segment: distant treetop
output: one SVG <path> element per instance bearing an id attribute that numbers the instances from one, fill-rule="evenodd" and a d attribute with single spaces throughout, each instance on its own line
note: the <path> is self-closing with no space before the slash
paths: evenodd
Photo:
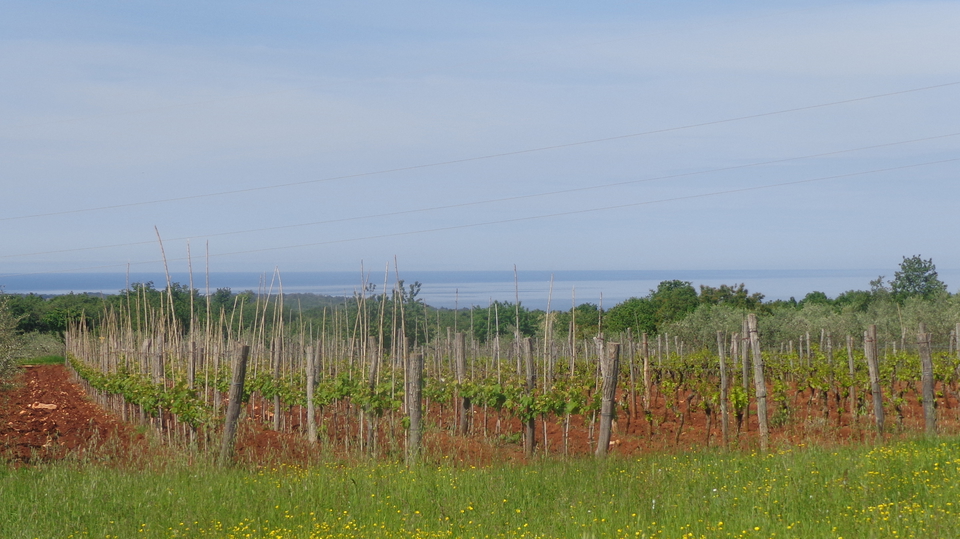
<path id="1" fill-rule="evenodd" d="M 939 280 L 935 265 L 931 259 L 923 260 L 918 254 L 911 257 L 904 257 L 900 265 L 900 271 L 896 272 L 893 280 L 889 282 L 894 298 L 901 302 L 910 297 L 918 296 L 929 299 L 947 291 L 947 285 Z"/>

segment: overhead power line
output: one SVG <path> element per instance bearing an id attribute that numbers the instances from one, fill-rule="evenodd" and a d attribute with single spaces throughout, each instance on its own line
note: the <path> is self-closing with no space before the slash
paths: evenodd
<path id="1" fill-rule="evenodd" d="M 960 136 L 960 132 L 840 150 L 716 168 L 588 186 L 521 195 L 427 207 L 309 222 L 214 233 L 169 238 L 168 241 L 179 241 L 200 238 L 209 238 L 296 228 L 421 213 L 542 197 L 610 188 L 654 181 L 667 180 L 782 163 L 799 160 L 819 158 L 855 152 Z M 6 259 L 126 247 L 151 244 L 154 240 L 44 251 L 28 253 L 0 255 L 0 259 Z"/>
<path id="2" fill-rule="evenodd" d="M 168 198 L 84 208 L 6 217 L 0 218 L 0 222 L 92 212 L 164 203 L 176 202 L 308 185 L 341 180 L 352 179 L 466 163 L 601 143 L 717 125 L 811 110 L 949 87 L 960 85 L 960 81 L 946 83 L 854 98 L 784 109 L 678 126 L 650 130 L 613 136 L 483 155 L 401 167 L 271 185 Z"/>
<path id="3" fill-rule="evenodd" d="M 776 183 L 651 200 L 545 214 L 487 221 L 408 231 L 333 240 L 221 253 L 208 255 L 212 258 L 303 248 L 422 234 L 552 218 L 651 205 L 742 193 L 835 180 L 955 162 L 960 161 L 959 157 L 863 171 Z M 0 275 L 0 278 L 53 273 L 62 273 L 126 267 L 133 265 L 158 264 L 165 260 L 155 260 L 95 266 L 48 272 L 31 272 Z M 187 261 L 185 257 L 166 259 L 166 262 L 177 261 Z"/>

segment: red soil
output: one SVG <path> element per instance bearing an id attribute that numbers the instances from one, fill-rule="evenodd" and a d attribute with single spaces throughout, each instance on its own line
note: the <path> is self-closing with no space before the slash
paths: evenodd
<path id="1" fill-rule="evenodd" d="M 25 464 L 64 458 L 68 456 L 107 459 L 128 455 L 131 447 L 142 442 L 142 435 L 137 435 L 132 427 L 122 422 L 87 399 L 80 387 L 71 381 L 68 371 L 61 364 L 26 367 L 16 381 L 13 389 L 0 393 L 0 459 L 19 464 Z"/>
<path id="2" fill-rule="evenodd" d="M 0 460 L 22 464 L 79 455 L 101 460 L 122 459 L 144 452 L 145 440 L 136 429 L 89 401 L 62 365 L 27 367 L 15 389 L 0 394 Z M 305 414 L 299 407 L 284 413 L 281 432 L 272 430 L 272 403 L 253 397 L 239 431 L 236 453 L 238 461 L 256 466 L 270 462 L 309 463 L 328 456 L 356 458 L 368 437 L 366 424 L 361 437 L 358 408 L 341 402 L 322 411 L 319 447 L 306 443 L 302 426 Z M 632 415 L 628 395 L 621 390 L 618 401 L 620 405 L 610 448 L 612 454 L 628 455 L 656 451 L 670 451 L 720 445 L 722 437 L 718 409 L 709 419 L 699 399 L 686 392 L 667 400 L 655 390 L 650 411 L 645 414 L 639 399 Z M 428 462 L 452 462 L 464 465 L 482 466 L 497 462 L 523 462 L 520 421 L 481 407 L 472 407 L 469 435 L 455 435 L 453 407 L 448 403 L 430 403 L 425 414 L 424 457 Z M 771 422 L 771 446 L 780 447 L 810 444 L 830 445 L 874 440 L 876 436 L 870 413 L 851 420 L 848 400 L 831 391 L 825 397 L 810 388 L 790 388 L 777 404 L 772 392 L 768 403 Z M 536 420 L 536 455 L 591 455 L 595 450 L 595 432 L 590 429 L 590 417 L 572 416 L 565 442 L 563 417 Z M 901 383 L 884 389 L 887 438 L 915 435 L 923 430 L 923 417 L 917 389 Z M 400 461 L 404 453 L 405 432 L 398 413 L 376 418 L 374 455 Z M 938 425 L 941 433 L 960 433 L 960 407 L 956 393 L 949 389 L 938 400 Z M 754 404 L 739 434 L 731 412 L 730 446 L 750 450 L 758 447 L 758 423 Z M 220 439 L 213 433 L 208 442 L 216 448 Z"/>

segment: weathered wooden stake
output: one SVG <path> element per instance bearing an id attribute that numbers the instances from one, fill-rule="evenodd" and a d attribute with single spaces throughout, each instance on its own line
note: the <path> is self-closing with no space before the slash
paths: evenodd
<path id="1" fill-rule="evenodd" d="M 955 333 L 955 337 L 956 345 L 955 349 L 957 356 L 958 359 L 960 359 L 960 323 L 957 323 L 956 326 Z"/>
<path id="2" fill-rule="evenodd" d="M 612 424 L 615 413 L 614 405 L 619 371 L 620 344 L 611 342 L 606 344 L 606 350 L 600 360 L 602 375 L 603 376 L 599 432 L 596 453 L 596 457 L 605 457 L 608 451 L 612 432 Z"/>
<path id="3" fill-rule="evenodd" d="M 422 398 L 423 376 L 423 357 L 421 353 L 414 353 L 408 359 L 407 370 L 406 402 L 408 413 L 409 425 L 406 448 L 406 461 L 408 466 L 415 464 L 419 458 L 421 451 L 422 427 Z"/>
<path id="4" fill-rule="evenodd" d="M 846 345 L 848 361 L 848 366 L 850 379 L 849 394 L 849 409 L 851 417 L 851 423 L 852 425 L 857 423 L 857 406 L 856 383 L 855 375 L 856 375 L 855 363 L 853 353 L 853 346 L 854 340 L 852 336 L 848 335 L 846 338 Z"/>
<path id="5" fill-rule="evenodd" d="M 636 401 L 637 393 L 636 383 L 635 354 L 635 348 L 630 327 L 627 330 L 627 357 L 629 370 L 630 396 L 628 404 L 629 408 L 630 420 L 632 421 L 637 418 Z"/>
<path id="6" fill-rule="evenodd" d="M 882 403 L 882 392 L 880 382 L 878 360 L 878 354 L 876 338 L 876 325 L 870 325 L 864 335 L 864 349 L 868 366 L 874 409 L 875 422 L 878 435 L 882 435 L 884 428 L 884 413 Z"/>
<path id="7" fill-rule="evenodd" d="M 742 372 L 742 385 L 745 391 L 749 389 L 749 352 L 750 338 L 749 333 L 748 322 L 745 318 L 742 323 L 742 329 L 740 335 L 741 341 L 740 356 Z M 744 414 L 748 416 L 749 412 L 748 411 Z"/>
<path id="8" fill-rule="evenodd" d="M 646 332 L 642 334 L 642 340 L 643 376 L 644 391 L 643 400 L 645 413 L 646 412 L 650 411 L 651 403 L 652 381 L 650 375 L 650 362 L 649 345 Z"/>
<path id="9" fill-rule="evenodd" d="M 233 455 L 238 420 L 240 413 L 248 358 L 250 349 L 248 345 L 241 345 L 240 356 L 234 369 L 228 398 L 229 400 L 227 409 L 219 460 L 221 466 L 228 464 Z"/>
<path id="10" fill-rule="evenodd" d="M 725 448 L 728 446 L 728 428 L 729 420 L 728 403 L 729 382 L 726 365 L 725 356 L 725 345 L 722 331 L 717 331 L 717 342 L 719 355 L 720 375 L 720 405 L 721 415 L 722 443 Z"/>
<path id="11" fill-rule="evenodd" d="M 454 336 L 454 357 L 455 373 L 458 385 L 463 384 L 465 380 L 466 371 L 465 350 L 465 337 L 463 332 L 457 332 Z M 459 396 L 459 389 L 455 395 L 455 408 L 457 411 L 459 420 L 458 425 L 457 432 L 462 435 L 468 434 L 469 422 L 470 398 Z"/>
<path id="12" fill-rule="evenodd" d="M 927 333 L 924 325 L 921 322 L 918 337 L 918 346 L 922 370 L 922 390 L 923 406 L 925 422 L 925 431 L 928 436 L 932 436 L 936 435 L 937 429 L 936 422 L 936 405 L 934 387 L 935 382 L 933 365 L 931 351 L 931 335 Z"/>
<path id="13" fill-rule="evenodd" d="M 306 394 L 307 416 L 307 437 L 309 443 L 317 443 L 317 430 L 314 401 L 316 382 L 315 355 L 313 347 L 307 347 L 306 352 Z"/>
<path id="14" fill-rule="evenodd" d="M 188 388 L 192 390 L 194 387 L 194 380 L 196 376 L 197 357 L 198 355 L 197 346 L 195 341 L 190 341 L 189 346 L 189 356 L 187 378 Z"/>
<path id="15" fill-rule="evenodd" d="M 757 319 L 755 313 L 750 313 L 747 320 L 750 343 L 753 355 L 754 378 L 757 406 L 757 412 L 759 425 L 760 443 L 761 451 L 766 451 L 769 443 L 769 430 L 767 414 L 767 393 L 764 375 L 763 363 L 757 326 Z"/>
<path id="16" fill-rule="evenodd" d="M 532 342 L 531 338 L 527 337 L 522 340 L 522 351 L 526 374 L 526 394 L 531 397 L 535 388 L 536 378 L 535 366 L 534 362 Z M 535 444 L 535 419 L 532 414 L 524 420 L 524 453 L 527 458 L 532 458 Z"/>

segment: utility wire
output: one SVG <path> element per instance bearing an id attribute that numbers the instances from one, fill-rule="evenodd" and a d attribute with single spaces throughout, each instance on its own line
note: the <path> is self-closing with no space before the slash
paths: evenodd
<path id="1" fill-rule="evenodd" d="M 625 134 L 607 137 L 477 156 L 402 167 L 272 185 L 169 198 L 85 208 L 7 217 L 0 218 L 0 222 L 83 213 L 164 203 L 184 201 L 285 188 L 342 180 L 359 178 L 473 162 L 601 143 L 717 125 L 817 109 L 955 86 L 960 85 L 960 81 L 940 84 L 811 105 L 790 108 L 723 119 Z"/>
<path id="2" fill-rule="evenodd" d="M 311 84 L 291 88 L 208 99 L 194 100 L 116 112 L 97 114 L 52 120 L 0 126 L 0 130 L 20 130 L 37 126 L 56 125 L 81 122 L 98 119 L 138 115 L 190 107 L 198 105 L 209 105 L 241 100 L 287 94 L 299 91 L 314 89 L 322 89 L 357 82 L 354 80 L 349 79 L 321 84 Z M 516 54 L 504 54 L 481 60 L 454 63 L 445 67 L 454 69 L 502 62 L 511 58 L 523 58 L 553 52 L 559 52 L 569 49 L 581 50 L 585 47 L 603 45 L 637 39 L 634 36 L 609 39 L 584 41 L 560 47 L 548 47 Z M 733 23 L 757 20 L 818 10 L 820 7 L 812 7 L 767 13 L 751 17 L 738 17 L 705 25 L 697 28 L 708 28 L 727 25 Z M 436 73 L 438 69 L 423 69 L 421 70 L 398 74 L 393 77 L 412 78 L 426 76 Z M 387 77 L 367 79 L 374 81 L 392 80 Z"/>
<path id="3" fill-rule="evenodd" d="M 848 178 L 960 161 L 959 157 L 871 170 L 754 186 L 630 203 L 537 215 L 417 230 L 317 242 L 211 254 L 210 257 L 222 257 L 337 244 L 361 241 L 423 234 L 543 219 L 636 207 L 734 194 Z M 0 278 L 55 273 L 62 273 L 160 263 L 165 260 L 155 260 L 95 266 L 47 272 L 20 273 L 0 275 Z M 168 259 L 165 261 L 187 261 L 186 257 Z"/>
<path id="4" fill-rule="evenodd" d="M 309 222 L 206 234 L 169 238 L 168 241 L 179 241 L 197 238 L 208 238 L 296 228 L 404 215 L 490 204 L 564 194 L 609 188 L 662 180 L 676 179 L 718 172 L 728 171 L 808 159 L 825 157 L 861 151 L 960 136 L 960 132 L 946 134 L 835 151 L 709 169 L 640 179 L 537 193 L 429 207 Z M 0 255 L 0 259 L 5 259 L 125 247 L 152 244 L 154 240 L 106 245 L 44 251 L 29 253 Z"/>

